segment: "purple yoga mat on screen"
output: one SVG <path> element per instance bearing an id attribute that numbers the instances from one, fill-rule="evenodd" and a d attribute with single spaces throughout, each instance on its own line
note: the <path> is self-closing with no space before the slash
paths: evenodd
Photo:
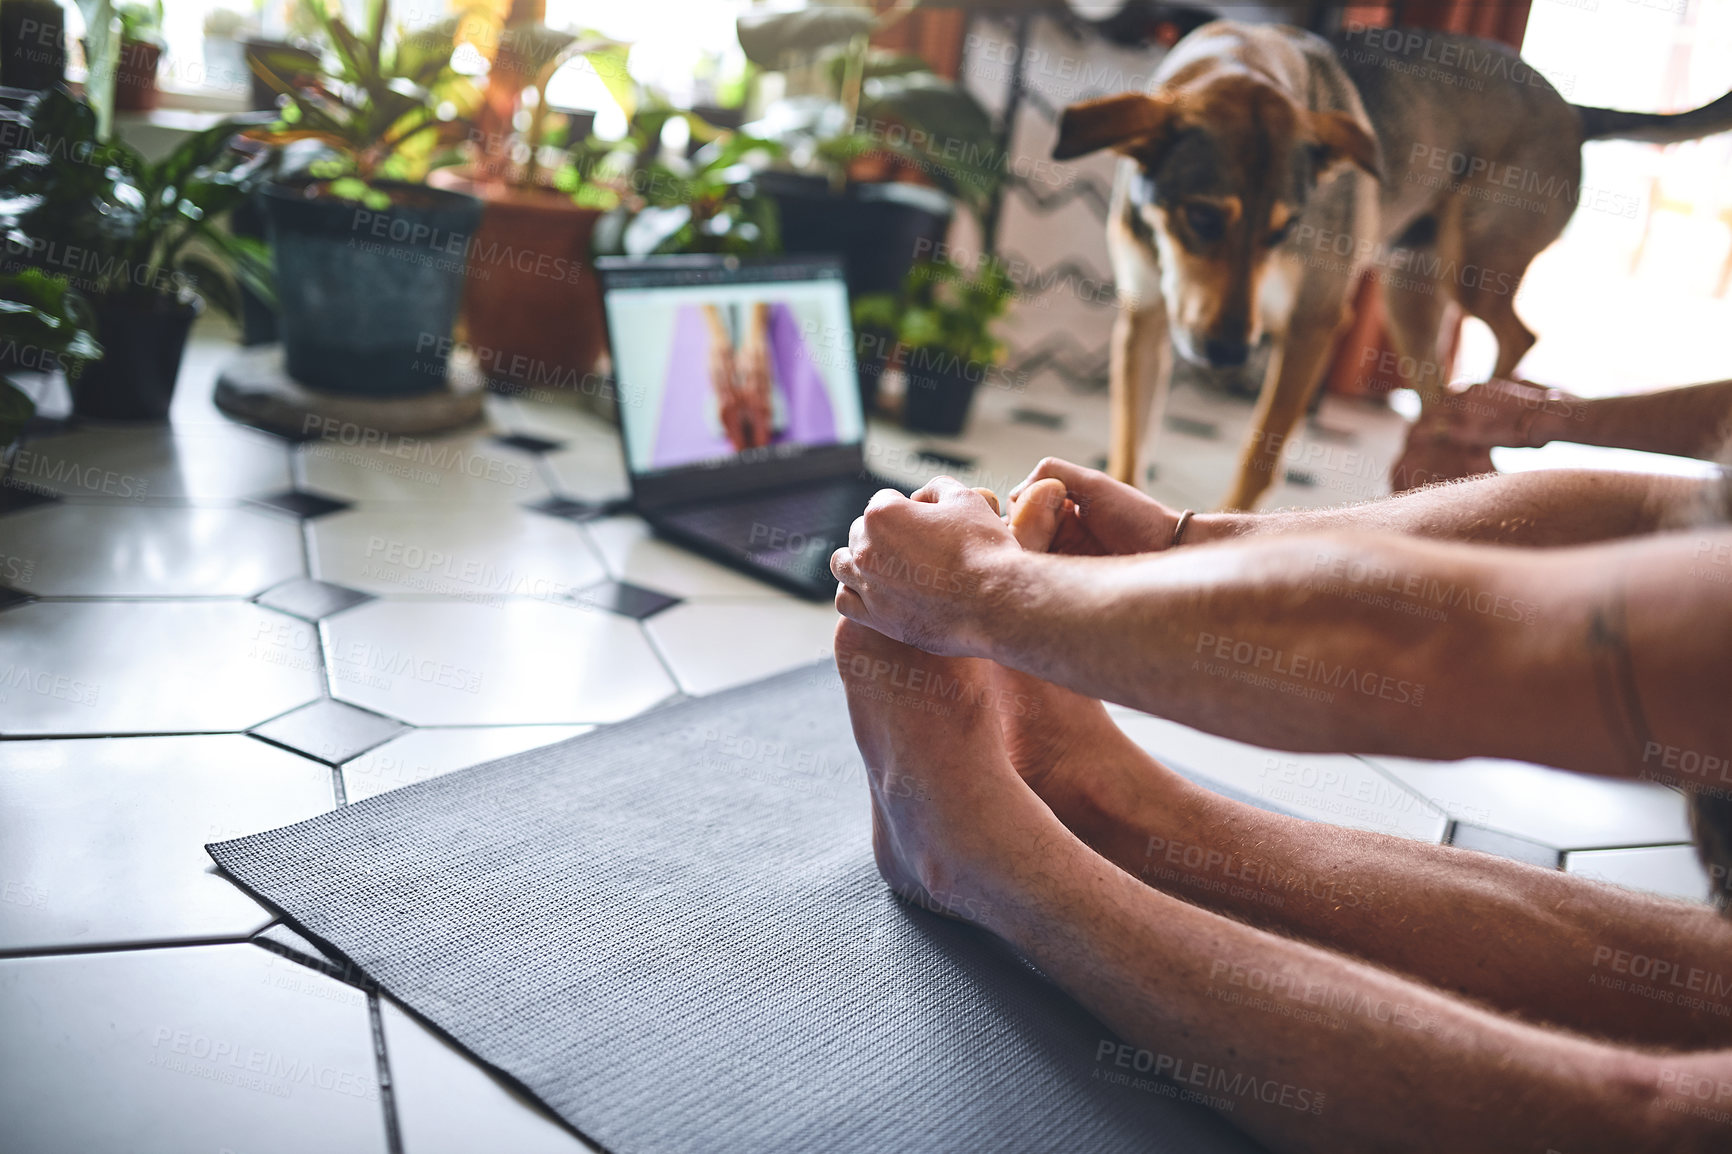
<path id="1" fill-rule="evenodd" d="M 664 384 L 662 407 L 650 467 L 668 468 L 735 452 L 713 417 L 716 403 L 709 379 L 710 335 L 699 306 L 685 305 L 678 308 Z M 785 425 L 772 436 L 772 443 L 829 444 L 837 440 L 836 418 L 830 397 L 792 313 L 785 303 L 769 306 L 768 334 L 773 373 L 772 388 L 782 397 Z"/>

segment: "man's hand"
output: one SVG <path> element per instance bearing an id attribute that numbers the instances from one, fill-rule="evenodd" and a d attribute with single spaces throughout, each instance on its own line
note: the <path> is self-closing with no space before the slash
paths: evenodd
<path id="1" fill-rule="evenodd" d="M 832 554 L 831 569 L 840 583 L 835 603 L 840 614 L 905 643 L 944 656 L 985 656 L 987 631 L 981 625 L 999 588 L 997 580 L 1026 555 L 1007 526 L 980 494 L 943 475 L 926 484 L 909 499 L 891 489 L 878 492 L 851 528 L 848 545 Z"/>
<path id="2" fill-rule="evenodd" d="M 1415 424 L 1433 439 L 1471 448 L 1513 447 L 1540 447 L 1555 438 L 1560 425 L 1568 422 L 1580 399 L 1558 390 L 1510 380 L 1494 379 L 1446 395 Z"/>
<path id="3" fill-rule="evenodd" d="M 1014 507 L 1024 499 L 1039 499 L 1041 507 L 1028 513 L 1030 526 L 1052 526 L 1033 535 L 1050 540 L 1047 551 L 1075 555 L 1119 555 L 1159 551 L 1171 544 L 1180 512 L 1101 472 L 1051 457 L 1043 459 L 1025 480 L 1009 493 Z M 1063 502 L 1054 501 L 1031 488 L 1036 482 L 1050 478 L 1063 482 L 1066 490 Z"/>

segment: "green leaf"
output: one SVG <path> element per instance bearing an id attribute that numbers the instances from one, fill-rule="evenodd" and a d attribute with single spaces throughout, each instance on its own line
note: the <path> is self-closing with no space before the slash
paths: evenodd
<path id="1" fill-rule="evenodd" d="M 214 263 L 199 254 L 187 254 L 179 261 L 180 269 L 188 275 L 199 295 L 227 316 L 238 319 L 241 312 L 240 296 L 234 283 L 225 272 Z"/>
<path id="2" fill-rule="evenodd" d="M 85 94 L 94 112 L 96 140 L 107 141 L 112 131 L 114 92 L 120 50 L 120 36 L 114 6 L 110 0 L 76 0 L 84 20 L 88 70 Z"/>
<path id="3" fill-rule="evenodd" d="M 6 448 L 20 435 L 35 411 L 35 403 L 30 397 L 8 379 L 0 375 L 0 450 Z"/>
<path id="4" fill-rule="evenodd" d="M 876 17 L 870 8 L 850 3 L 831 6 L 814 5 L 770 10 L 755 10 L 739 17 L 736 28 L 741 48 L 752 63 L 771 70 L 783 66 L 788 58 L 846 44 L 858 36 L 868 35 L 876 25 Z"/>

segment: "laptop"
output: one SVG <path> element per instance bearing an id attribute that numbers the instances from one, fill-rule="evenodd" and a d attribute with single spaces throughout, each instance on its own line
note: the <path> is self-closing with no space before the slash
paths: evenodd
<path id="1" fill-rule="evenodd" d="M 670 256 L 597 260 L 612 353 L 620 430 L 635 509 L 662 537 L 814 600 L 832 598 L 837 586 L 827 564 L 872 495 L 881 488 L 908 490 L 866 472 L 863 447 L 865 428 L 843 265 L 837 257 Z"/>

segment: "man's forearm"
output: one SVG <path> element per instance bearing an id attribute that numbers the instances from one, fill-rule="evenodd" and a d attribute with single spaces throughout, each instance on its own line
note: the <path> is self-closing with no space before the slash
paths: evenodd
<path id="1" fill-rule="evenodd" d="M 988 923 L 1116 1033 L 1099 1039 L 1092 1055 L 1100 1077 L 1132 1093 L 1159 1093 L 1163 1076 L 1277 1150 L 1387 1150 L 1708 1150 L 1725 1137 L 1716 1124 L 1668 1110 L 1667 1079 L 1729 1076 L 1724 1055 L 1646 1055 L 1513 1021 L 1363 963 L 1227 919 L 1149 889 L 1071 839 L 1007 870 Z M 1352 1009 L 1324 1024 L 1305 1013 L 1260 1012 L 1256 999 L 1235 996 L 1230 975 L 1256 969 L 1333 998 Z"/>
<path id="2" fill-rule="evenodd" d="M 1122 745 L 1099 749 L 1096 761 L 1065 795 L 1046 798 L 1056 814 L 1089 846 L 1136 878 L 1195 904 L 1389 968 L 1526 1018 L 1620 1041 L 1693 1048 L 1732 1045 L 1732 925 L 1709 909 L 1639 894 L 1495 857 L 1365 831 L 1329 829 L 1220 796 L 1167 770 L 1126 738 Z M 1278 1012 L 1340 1014 L 1343 1005 L 1259 969 L 1224 976 L 1223 987 L 1243 998 L 1259 998 Z"/>
<path id="3" fill-rule="evenodd" d="M 1539 445 L 1555 440 L 1639 450 L 1704 459 L 1716 459 L 1732 432 L 1732 380 L 1623 396 L 1571 400 L 1566 407 L 1545 409 L 1537 415 L 1532 428 L 1532 440 Z"/>
<path id="4" fill-rule="evenodd" d="M 1697 508 L 1705 490 L 1705 483 L 1688 478 L 1602 471 L 1567 469 L 1491 475 L 1457 483 L 1430 487 L 1362 504 L 1315 510 L 1284 510 L 1266 513 L 1214 513 L 1194 515 L 1186 529 L 1185 543 L 1195 544 L 1243 536 L 1352 531 L 1370 531 L 1463 542 L 1539 546 L 1580 544 L 1638 535 L 1674 525 Z"/>
<path id="5" fill-rule="evenodd" d="M 1636 776 L 1654 746 L 1720 752 L 1732 738 L 1713 687 L 1732 679 L 1732 657 L 1718 640 L 1732 624 L 1725 581 L 1732 578 L 1732 532 L 1725 529 L 1568 550 L 1510 552 L 1403 538 L 1360 536 L 1278 537 L 1120 559 L 1005 554 L 976 612 L 974 651 L 1073 690 L 1267 747 L 1307 751 L 1386 753 L 1437 759 L 1502 756 L 1612 776 Z"/>

